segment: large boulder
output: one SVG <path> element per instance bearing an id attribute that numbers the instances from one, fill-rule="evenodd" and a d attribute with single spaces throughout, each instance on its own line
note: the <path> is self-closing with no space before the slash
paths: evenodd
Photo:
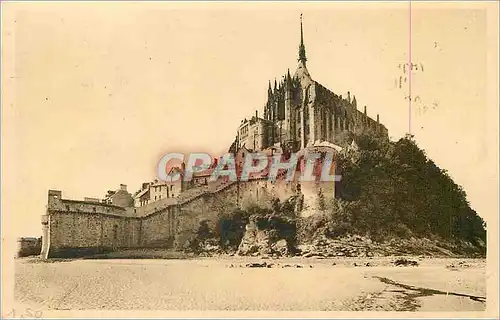
<path id="1" fill-rule="evenodd" d="M 246 225 L 246 229 L 243 237 L 239 245 L 237 252 L 237 254 L 242 255 L 250 255 L 255 253 L 258 252 L 259 248 L 257 244 L 256 238 L 257 230 L 255 223 L 251 222 Z"/>
<path id="2" fill-rule="evenodd" d="M 245 233 L 238 248 L 237 255 L 259 255 L 266 256 L 271 255 L 284 256 L 289 254 L 289 247 L 287 241 L 284 239 L 274 239 L 272 231 L 267 229 L 262 230 L 258 229 L 257 225 L 252 221 L 246 225 Z"/>
<path id="3" fill-rule="evenodd" d="M 289 249 L 287 241 L 285 239 L 281 239 L 272 244 L 271 248 L 274 254 L 276 254 L 280 256 L 285 256 L 289 254 Z"/>

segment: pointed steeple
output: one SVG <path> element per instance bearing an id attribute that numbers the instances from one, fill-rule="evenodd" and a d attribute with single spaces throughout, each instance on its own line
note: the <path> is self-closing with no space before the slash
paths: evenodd
<path id="1" fill-rule="evenodd" d="M 288 69 L 285 82 L 286 84 L 286 88 L 288 89 L 292 88 L 292 78 L 291 80 L 290 70 Z"/>
<path id="2" fill-rule="evenodd" d="M 269 79 L 268 94 L 268 101 L 270 101 L 273 95 L 272 87 L 271 86 L 271 82 Z"/>
<path id="3" fill-rule="evenodd" d="M 303 33 L 302 14 L 301 12 L 300 18 L 300 22 L 301 38 L 301 42 L 299 48 L 299 57 L 298 61 L 301 61 L 305 66 L 306 61 L 307 61 L 305 48 L 304 44 Z"/>

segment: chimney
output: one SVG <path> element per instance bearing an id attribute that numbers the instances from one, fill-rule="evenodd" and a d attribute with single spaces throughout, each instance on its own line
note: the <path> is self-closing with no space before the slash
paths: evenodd
<path id="1" fill-rule="evenodd" d="M 255 117 L 258 118 L 258 110 L 256 110 L 255 113 Z"/>
<path id="2" fill-rule="evenodd" d="M 350 91 L 347 92 L 348 102 L 352 102 L 351 101 Z"/>
<path id="3" fill-rule="evenodd" d="M 379 123 L 379 114 L 377 114 L 377 123 Z"/>
<path id="4" fill-rule="evenodd" d="M 185 173 L 186 169 L 186 165 L 185 162 L 182 162 L 181 165 L 180 172 L 181 170 L 180 174 L 181 184 L 184 180 Z"/>
<path id="5" fill-rule="evenodd" d="M 364 106 L 364 113 L 366 117 L 367 114 L 367 106 Z"/>
<path id="6" fill-rule="evenodd" d="M 123 191 L 127 191 L 127 185 L 123 184 L 120 184 L 120 190 Z"/>
<path id="7" fill-rule="evenodd" d="M 182 162 L 181 165 L 180 182 L 180 186 L 181 190 L 180 191 L 181 193 L 185 191 L 186 187 L 184 179 L 185 174 L 186 166 L 185 162 Z"/>

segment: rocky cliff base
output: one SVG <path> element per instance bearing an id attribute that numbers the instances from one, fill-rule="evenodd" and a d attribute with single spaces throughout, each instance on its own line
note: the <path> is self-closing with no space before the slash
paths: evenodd
<path id="1" fill-rule="evenodd" d="M 323 209 L 312 215 L 301 218 L 297 213 L 300 197 L 292 197 L 286 201 L 276 200 L 272 208 L 251 207 L 245 210 L 238 210 L 226 216 L 221 216 L 215 224 L 208 221 L 201 221 L 198 231 L 193 234 L 193 239 L 185 243 L 184 250 L 203 256 L 224 254 L 260 257 L 284 257 L 297 256 L 323 258 L 342 257 L 377 257 L 402 255 L 436 257 L 485 257 L 486 243 L 477 237 L 473 243 L 456 237 L 443 238 L 433 232 L 417 233 L 400 223 L 398 228 L 387 226 L 383 228 L 365 227 L 363 235 L 359 235 L 360 229 L 351 221 L 344 219 L 346 209 L 334 201 L 329 210 Z"/>
<path id="2" fill-rule="evenodd" d="M 368 257 L 400 256 L 404 255 L 415 256 L 440 257 L 469 257 L 473 258 L 484 257 L 482 251 L 486 248 L 480 248 L 467 242 L 451 242 L 436 238 L 432 239 L 412 237 L 408 239 L 395 238 L 384 241 L 374 241 L 365 236 L 353 235 L 348 235 L 336 238 L 323 237 L 306 242 L 296 244 L 288 239 L 277 237 L 273 230 L 261 230 L 249 222 L 239 245 L 235 247 L 223 248 L 217 239 L 209 239 L 199 242 L 194 252 L 201 256 L 215 256 L 223 254 L 259 257 L 270 257 L 274 258 L 299 256 L 307 258 L 314 258 L 357 257 L 361 258 Z"/>

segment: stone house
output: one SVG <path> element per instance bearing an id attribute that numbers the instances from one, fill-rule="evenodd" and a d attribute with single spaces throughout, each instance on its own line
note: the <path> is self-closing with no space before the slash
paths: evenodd
<path id="1" fill-rule="evenodd" d="M 108 192 L 103 200 L 104 203 L 111 204 L 116 206 L 125 207 L 133 207 L 134 205 L 134 200 L 132 196 L 127 190 L 127 185 L 123 184 L 120 184 L 120 188 L 119 189 L 114 191 L 110 190 Z M 91 202 L 95 202 L 93 201 L 88 201 Z"/>

